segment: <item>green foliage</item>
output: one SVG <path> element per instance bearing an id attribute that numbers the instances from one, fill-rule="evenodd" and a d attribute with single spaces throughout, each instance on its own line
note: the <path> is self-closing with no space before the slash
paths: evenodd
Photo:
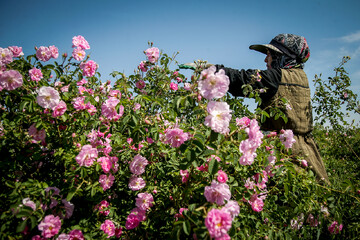
<path id="1" fill-rule="evenodd" d="M 129 77 L 119 72 L 113 72 L 114 86 L 110 86 L 110 82 L 101 83 L 99 74 L 86 78 L 86 91 L 80 91 L 79 82 L 84 78 L 79 63 L 63 55 L 61 63 L 45 64 L 37 60 L 35 56 L 21 57 L 8 65 L 7 69 L 15 69 L 23 75 L 24 84 L 13 91 L 0 90 L 1 118 L 0 151 L 1 184 L 0 188 L 1 214 L 1 239 L 29 239 L 33 236 L 41 234 L 37 225 L 48 215 L 62 216 L 60 233 L 67 233 L 75 229 L 81 230 L 86 239 L 103 239 L 107 237 L 100 228 L 105 220 L 111 220 L 117 229 L 122 227 L 122 239 L 193 239 L 194 234 L 200 239 L 211 239 L 208 230 L 204 224 L 204 219 L 212 208 L 222 208 L 216 204 L 208 202 L 204 196 L 204 188 L 217 178 L 219 169 L 227 173 L 231 198 L 240 205 L 240 213 L 233 221 L 229 234 L 232 239 L 315 239 L 325 239 L 336 236 L 330 234 L 327 228 L 335 220 L 345 225 L 340 235 L 349 238 L 358 234 L 359 199 L 356 194 L 358 175 L 354 175 L 339 185 L 335 184 L 342 175 L 330 175 L 334 186 L 329 187 L 318 184 L 311 170 L 299 168 L 291 162 L 291 151 L 286 150 L 277 135 L 264 136 L 261 146 L 256 151 L 257 157 L 252 165 L 240 165 L 239 144 L 248 138 L 247 132 L 236 124 L 236 118 L 247 116 L 262 122 L 266 117 L 285 117 L 279 109 L 273 108 L 269 114 L 258 109 L 253 113 L 247 109 L 242 100 L 226 95 L 220 100 L 228 102 L 232 111 L 229 134 L 224 135 L 213 131 L 203 123 L 207 115 L 206 105 L 208 101 L 200 96 L 197 85 L 202 68 L 197 69 L 189 80 L 176 69 L 172 70 L 177 54 L 170 56 L 162 52 L 156 63 L 146 62 L 148 69 L 145 73 L 137 70 Z M 353 174 L 360 164 L 353 158 L 358 155 L 359 133 L 354 129 L 350 143 L 353 151 L 343 148 L 341 153 L 335 143 L 339 135 L 334 133 L 329 141 L 323 134 L 325 130 L 316 133 L 319 142 L 325 145 L 331 143 L 334 148 L 322 153 L 330 158 L 327 163 L 331 168 L 342 156 L 345 161 L 337 163 L 339 173 L 352 165 Z M 99 182 L 99 176 L 106 174 L 101 163 L 96 161 L 87 167 L 79 165 L 76 159 L 84 145 L 94 144 L 89 139 L 96 134 L 99 157 L 116 157 L 117 161 L 113 162 L 111 173 L 116 179 L 110 188 L 104 190 Z M 50 86 L 59 91 L 61 99 L 66 103 L 67 109 L 63 115 L 54 117 L 51 110 L 42 108 L 37 101 L 37 90 L 42 86 Z M 127 218 L 135 206 L 137 194 L 146 192 L 154 196 L 154 204 L 146 213 L 146 219 L 133 229 L 125 229 Z M 129 187 L 129 179 L 133 175 L 128 165 L 138 153 L 150 162 L 141 176 L 147 184 L 143 189 L 132 191 Z M 166 130 L 175 126 L 189 134 L 189 139 L 176 148 L 163 141 Z M 116 107 L 117 114 L 124 107 L 124 114 L 118 119 L 108 120 L 101 108 L 110 97 L 120 100 Z M 255 212 L 249 203 L 254 194 L 265 195 L 263 211 Z M 34 141 L 28 130 L 33 125 L 39 131 L 43 129 L 46 134 L 45 141 Z M 75 108 L 74 103 L 77 97 L 84 97 L 84 104 L 92 104 L 97 111 L 80 110 Z M 256 175 L 259 183 L 268 176 L 265 189 L 257 186 L 252 189 L 246 188 L 246 180 L 252 180 Z M 44 76 L 40 82 L 30 81 L 29 70 L 34 67 L 40 68 Z M 109 215 L 105 216 L 99 210 L 99 203 L 104 200 L 109 201 Z M 260 104 L 259 92 L 253 91 L 250 84 L 243 89 Z M 187 181 L 183 181 L 179 170 L 186 170 L 190 173 Z M 72 214 L 68 214 L 65 202 L 71 202 L 75 208 Z M 35 209 L 24 204 L 26 197 L 35 203 Z M 170 83 L 176 83 L 180 86 L 177 91 L 170 89 Z M 275 155 L 276 163 L 272 166 L 268 159 Z M 183 88 L 184 83 L 191 84 L 190 91 Z M 311 215 L 318 221 L 317 225 L 309 220 Z M 144 89 L 136 87 L 138 83 L 145 83 Z M 279 99 L 281 103 L 286 104 L 286 99 Z M 62 91 L 62 87 L 68 87 L 68 91 Z M 179 214 L 181 208 L 188 209 Z"/>

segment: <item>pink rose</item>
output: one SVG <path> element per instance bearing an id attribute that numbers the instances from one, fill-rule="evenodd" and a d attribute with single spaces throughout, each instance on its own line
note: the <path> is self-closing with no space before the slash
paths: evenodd
<path id="1" fill-rule="evenodd" d="M 202 71 L 201 74 L 200 80 L 198 84 L 199 90 L 201 95 L 207 99 L 210 100 L 214 98 L 219 98 L 223 97 L 226 93 L 228 91 L 230 82 L 229 78 L 226 74 L 225 76 L 225 72 L 222 68 L 217 72 L 216 73 L 216 68 L 215 66 L 211 66 L 211 67 L 207 69 Z"/>
<path id="2" fill-rule="evenodd" d="M 67 109 L 67 106 L 65 102 L 64 101 L 60 101 L 54 108 L 52 114 L 53 117 L 57 117 L 63 115 Z"/>
<path id="3" fill-rule="evenodd" d="M 145 211 L 149 209 L 149 208 L 153 206 L 153 202 L 154 202 L 153 196 L 149 193 L 145 193 L 147 192 L 143 193 L 139 193 L 137 196 L 136 201 L 136 206 L 141 210 Z"/>
<path id="4" fill-rule="evenodd" d="M 133 175 L 130 179 L 128 184 L 129 188 L 133 191 L 137 191 L 145 187 L 146 185 L 145 181 L 143 180 L 144 179 L 135 175 Z"/>
<path id="5" fill-rule="evenodd" d="M 211 237 L 217 239 L 218 239 L 227 235 L 229 235 L 227 233 L 230 229 L 232 224 L 232 220 L 231 216 L 229 212 L 213 208 L 208 213 L 205 219 L 205 225 L 209 232 L 210 236 Z"/>
<path id="6" fill-rule="evenodd" d="M 61 227 L 61 221 L 59 217 L 57 215 L 56 217 L 53 215 L 47 215 L 41 222 L 38 226 L 38 228 L 41 232 L 42 230 L 42 236 L 46 238 L 50 238 L 56 235 L 59 231 Z"/>
<path id="7" fill-rule="evenodd" d="M 142 71 L 142 72 L 146 72 L 148 69 L 147 68 L 146 61 L 141 61 L 138 67 L 138 69 Z"/>
<path id="8" fill-rule="evenodd" d="M 144 173 L 145 172 L 145 168 L 148 164 L 148 163 L 147 159 L 139 154 L 137 154 L 134 158 L 132 162 L 131 162 L 129 167 L 131 172 L 136 175 L 140 175 Z"/>
<path id="9" fill-rule="evenodd" d="M 178 85 L 175 83 L 171 82 L 170 85 L 170 89 L 175 91 L 178 90 Z"/>
<path id="10" fill-rule="evenodd" d="M 101 186 L 103 189 L 103 191 L 107 191 L 105 190 L 110 189 L 113 184 L 115 179 L 113 175 L 111 174 L 107 175 L 103 174 L 104 175 L 100 175 L 99 180 L 99 182 Z"/>
<path id="11" fill-rule="evenodd" d="M 72 56 L 75 60 L 80 61 L 81 61 L 85 58 L 86 54 L 84 50 L 82 49 L 83 48 L 77 47 L 73 49 Z"/>
<path id="12" fill-rule="evenodd" d="M 58 91 L 51 87 L 42 86 L 41 88 L 37 90 L 38 95 L 37 98 L 37 102 L 41 107 L 46 108 L 52 109 L 56 107 L 60 101 L 60 96 L 58 92 Z"/>
<path id="13" fill-rule="evenodd" d="M 11 63 L 13 60 L 13 55 L 12 51 L 8 48 L 1 48 L 0 46 L 0 69 L 7 64 Z"/>
<path id="14" fill-rule="evenodd" d="M 6 90 L 10 91 L 18 88 L 22 86 L 23 84 L 23 78 L 21 74 L 18 71 L 14 70 L 7 70 L 9 71 L 5 71 L 1 74 L 0 75 L 0 87 Z"/>
<path id="15" fill-rule="evenodd" d="M 91 77 L 95 75 L 96 69 L 97 71 L 98 65 L 92 60 L 90 60 L 85 63 L 84 62 L 80 64 L 79 68 L 83 71 L 83 75 L 87 77 Z"/>
<path id="16" fill-rule="evenodd" d="M 146 57 L 147 55 L 148 60 L 150 63 L 154 63 L 158 60 L 159 56 L 159 49 L 155 47 L 151 47 L 153 48 L 149 48 L 145 51 Z"/>
<path id="17" fill-rule="evenodd" d="M 218 174 L 217 178 L 218 182 L 223 183 L 224 183 L 228 180 L 228 176 L 227 175 L 224 171 L 220 170 L 216 173 Z"/>
<path id="18" fill-rule="evenodd" d="M 107 234 L 107 238 L 109 238 L 115 235 L 115 227 L 114 223 L 110 220 L 104 220 L 106 221 L 102 224 L 101 225 L 100 229 L 106 234 Z"/>
<path id="19" fill-rule="evenodd" d="M 140 80 L 136 82 L 136 87 L 139 89 L 143 89 L 146 85 L 146 83 L 142 80 Z"/>
<path id="20" fill-rule="evenodd" d="M 92 165 L 95 160 L 98 156 L 98 150 L 90 145 L 84 145 L 81 150 L 79 154 L 75 157 L 76 162 L 81 166 L 84 166 L 88 167 Z"/>
<path id="21" fill-rule="evenodd" d="M 58 48 L 54 46 L 49 46 L 49 49 L 51 53 L 52 58 L 56 59 L 56 57 L 57 59 L 59 55 Z"/>
<path id="22" fill-rule="evenodd" d="M 22 47 L 14 46 L 9 46 L 8 48 L 10 49 L 13 55 L 13 57 L 19 57 L 24 55 L 23 50 L 22 52 Z"/>
<path id="23" fill-rule="evenodd" d="M 88 43 L 83 36 L 79 35 L 78 36 L 74 36 L 72 40 L 72 45 L 73 43 L 72 47 L 75 48 L 73 47 L 78 47 L 85 50 L 88 49 L 90 49 L 90 47 Z"/>
<path id="24" fill-rule="evenodd" d="M 214 131 L 222 134 L 226 134 L 230 132 L 229 125 L 232 116 L 231 115 L 231 111 L 228 104 L 225 102 L 220 102 L 210 101 L 207 106 L 207 110 L 209 114 L 205 119 L 204 125 L 209 127 Z"/>
<path id="25" fill-rule="evenodd" d="M 182 178 L 182 182 L 185 183 L 187 182 L 189 177 L 189 173 L 188 170 L 180 170 L 180 175 Z"/>
<path id="26" fill-rule="evenodd" d="M 44 61 L 45 62 L 51 59 L 52 55 L 52 54 L 51 50 L 48 47 L 42 46 L 38 48 L 36 52 L 36 56 L 40 61 Z"/>
<path id="27" fill-rule="evenodd" d="M 41 70 L 34 67 L 34 69 L 33 67 L 30 71 L 29 69 L 29 73 L 31 80 L 39 82 L 37 81 L 39 81 L 43 78 L 43 74 L 42 74 Z"/>
<path id="28" fill-rule="evenodd" d="M 229 186 L 225 183 L 220 183 L 215 180 L 213 180 L 211 184 L 211 186 L 206 186 L 204 191 L 204 195 L 208 202 L 213 203 L 215 203 L 219 205 L 223 205 L 225 204 L 225 200 L 228 201 L 230 200 L 231 196 L 231 194 Z"/>

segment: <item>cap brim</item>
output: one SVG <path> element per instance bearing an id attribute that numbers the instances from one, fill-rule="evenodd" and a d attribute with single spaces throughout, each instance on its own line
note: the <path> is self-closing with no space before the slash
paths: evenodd
<path id="1" fill-rule="evenodd" d="M 250 49 L 258 51 L 262 53 L 267 54 L 267 52 L 269 49 L 279 53 L 283 53 L 283 52 L 274 46 L 270 44 L 256 44 L 258 45 L 253 45 L 249 46 Z"/>

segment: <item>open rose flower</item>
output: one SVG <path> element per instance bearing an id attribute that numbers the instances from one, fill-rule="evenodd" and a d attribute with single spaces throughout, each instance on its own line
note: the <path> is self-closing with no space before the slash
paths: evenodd
<path id="1" fill-rule="evenodd" d="M 53 109 L 57 106 L 60 101 L 60 96 L 58 91 L 51 87 L 42 86 L 37 92 L 38 94 L 37 98 L 37 102 L 40 106 L 44 108 Z"/>
<path id="2" fill-rule="evenodd" d="M 9 71 L 5 71 L 1 74 L 0 75 L 0 88 L 10 91 L 18 88 L 22 86 L 23 84 L 23 78 L 21 74 L 18 71 L 14 70 L 7 70 Z"/>

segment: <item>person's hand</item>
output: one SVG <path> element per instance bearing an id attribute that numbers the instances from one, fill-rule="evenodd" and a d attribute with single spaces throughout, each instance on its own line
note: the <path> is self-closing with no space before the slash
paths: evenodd
<path id="1" fill-rule="evenodd" d="M 188 69 L 195 70 L 196 68 L 196 64 L 194 63 L 186 63 L 184 64 L 180 64 L 179 67 L 181 69 Z"/>
<path id="2" fill-rule="evenodd" d="M 201 69 L 206 69 L 213 65 L 213 64 L 208 63 L 203 61 L 198 60 L 197 62 L 181 64 L 179 66 L 180 69 L 188 69 L 195 70 L 199 67 L 203 68 Z"/>

